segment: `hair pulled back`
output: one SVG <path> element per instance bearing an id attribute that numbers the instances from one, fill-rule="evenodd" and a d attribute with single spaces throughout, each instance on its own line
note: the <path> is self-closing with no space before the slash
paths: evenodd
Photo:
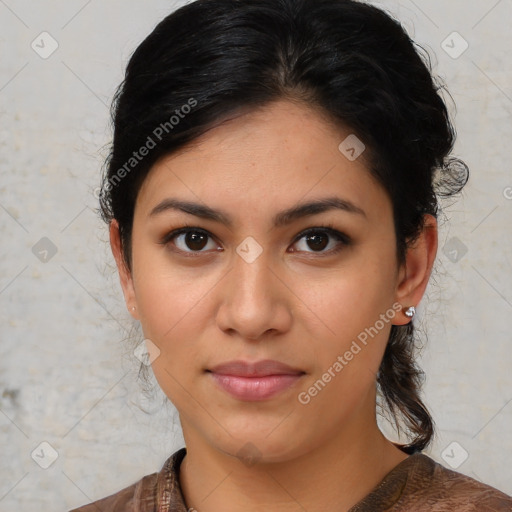
<path id="1" fill-rule="evenodd" d="M 105 166 L 100 196 L 100 213 L 105 222 L 118 221 L 126 266 L 131 269 L 131 234 L 136 197 L 143 181 L 156 161 L 190 143 L 223 120 L 281 99 L 300 102 L 315 109 L 337 125 L 349 128 L 367 147 L 364 156 L 371 172 L 391 197 L 397 241 L 397 262 L 403 263 L 407 248 L 423 229 L 424 214 L 438 215 L 438 198 L 454 195 L 462 189 L 468 178 L 468 167 L 460 160 L 449 156 L 455 140 L 455 132 L 432 71 L 428 53 L 411 40 L 399 22 L 379 8 L 352 0 L 198 0 L 180 8 L 162 20 L 131 56 L 123 80 L 115 94 L 111 112 L 114 136 Z M 423 373 L 415 363 L 415 334 L 413 324 L 393 326 L 377 378 L 378 388 L 400 431 L 397 413 L 401 413 L 411 441 L 402 448 L 409 453 L 425 448 L 432 440 L 435 424 L 420 397 Z"/>

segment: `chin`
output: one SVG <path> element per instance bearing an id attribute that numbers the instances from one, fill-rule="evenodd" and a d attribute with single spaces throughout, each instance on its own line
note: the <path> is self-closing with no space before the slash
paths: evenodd
<path id="1" fill-rule="evenodd" d="M 271 430 L 263 432 L 256 428 L 238 432 L 230 431 L 233 437 L 231 437 L 223 431 L 223 435 L 219 433 L 221 437 L 210 441 L 212 446 L 216 449 L 224 453 L 237 458 L 248 467 L 258 464 L 285 462 L 299 456 L 307 451 L 306 445 L 307 441 L 301 442 L 295 433 L 288 430 L 284 430 L 277 432 L 277 428 L 272 434 L 268 435 Z M 290 443 L 291 438 L 294 442 Z"/>

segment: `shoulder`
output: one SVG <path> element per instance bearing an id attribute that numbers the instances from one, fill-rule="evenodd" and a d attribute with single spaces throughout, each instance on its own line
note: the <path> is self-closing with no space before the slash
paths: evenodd
<path id="1" fill-rule="evenodd" d="M 137 482 L 109 496 L 72 510 L 69 512 L 135 512 L 140 510 L 139 506 L 142 496 L 146 496 L 146 502 L 152 499 L 156 485 L 158 473 L 145 476 Z"/>
<path id="2" fill-rule="evenodd" d="M 405 492 L 397 505 L 405 504 L 409 501 L 408 507 L 415 505 L 414 510 L 426 510 L 440 512 L 512 512 L 512 497 L 491 486 L 456 471 L 448 469 L 425 454 L 417 453 L 415 457 L 414 464 L 409 476 Z M 403 510 L 399 506 L 396 510 Z"/>
<path id="3" fill-rule="evenodd" d="M 186 454 L 185 446 L 173 453 L 166 461 L 160 471 L 145 476 L 138 481 L 114 494 L 89 504 L 74 509 L 68 512 L 152 512 L 156 510 L 171 510 L 182 511 L 186 510 L 179 483 L 179 467 Z"/>

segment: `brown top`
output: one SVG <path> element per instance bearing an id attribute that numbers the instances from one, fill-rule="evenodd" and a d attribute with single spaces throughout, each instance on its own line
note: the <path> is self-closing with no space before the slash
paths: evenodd
<path id="1" fill-rule="evenodd" d="M 374 488 L 367 496 L 346 512 L 512 512 L 512 497 L 490 486 L 457 472 L 448 469 L 424 454 L 417 452 L 402 461 L 386 475 L 379 485 Z M 69 512 L 188 512 L 181 490 L 179 480 L 179 467 L 186 453 L 186 448 L 182 448 L 167 459 L 160 472 L 145 476 L 139 481 L 115 494 L 85 506 L 75 509 Z"/>

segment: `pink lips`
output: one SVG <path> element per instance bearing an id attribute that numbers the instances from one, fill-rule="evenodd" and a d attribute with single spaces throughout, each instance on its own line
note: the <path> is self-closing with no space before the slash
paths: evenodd
<path id="1" fill-rule="evenodd" d="M 236 398 L 247 401 L 254 401 L 265 400 L 288 388 L 298 381 L 305 372 L 277 361 L 269 360 L 263 360 L 255 363 L 249 363 L 242 361 L 233 361 L 218 365 L 207 371 L 211 374 L 217 385 Z"/>

